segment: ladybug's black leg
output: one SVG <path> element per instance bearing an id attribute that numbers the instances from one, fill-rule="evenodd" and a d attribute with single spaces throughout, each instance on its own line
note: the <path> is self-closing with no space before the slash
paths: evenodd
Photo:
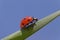
<path id="1" fill-rule="evenodd" d="M 28 28 L 29 24 L 29 23 L 24 27 Z"/>

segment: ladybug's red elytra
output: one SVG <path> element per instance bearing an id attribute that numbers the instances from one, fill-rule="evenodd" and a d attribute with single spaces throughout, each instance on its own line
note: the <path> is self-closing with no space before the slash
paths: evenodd
<path id="1" fill-rule="evenodd" d="M 28 16 L 24 17 L 21 21 L 20 26 L 23 30 L 23 28 L 27 28 L 28 26 L 33 24 L 37 22 L 35 21 L 38 21 L 38 19 L 30 16 Z"/>

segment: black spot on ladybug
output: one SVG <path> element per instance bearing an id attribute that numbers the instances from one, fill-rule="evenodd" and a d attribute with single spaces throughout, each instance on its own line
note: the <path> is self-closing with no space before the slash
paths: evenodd
<path id="1" fill-rule="evenodd" d="M 21 24 L 24 25 L 24 23 Z"/>
<path id="2" fill-rule="evenodd" d="M 26 19 L 25 17 L 24 20 Z"/>
<path id="3" fill-rule="evenodd" d="M 25 24 L 28 25 L 28 24 L 29 23 Z"/>
<path id="4" fill-rule="evenodd" d="M 31 20 L 26 20 L 29 21 Z"/>

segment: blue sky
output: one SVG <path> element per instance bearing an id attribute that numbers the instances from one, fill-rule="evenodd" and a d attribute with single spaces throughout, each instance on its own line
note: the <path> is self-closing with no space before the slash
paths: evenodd
<path id="1" fill-rule="evenodd" d="M 28 15 L 29 16 L 33 16 L 38 18 L 39 19 L 44 17 L 58 10 L 60 10 L 60 0 L 0 0 L 0 39 L 16 31 L 20 29 L 19 25 L 22 18 Z M 25 40 L 60 40 L 60 17 L 57 18 L 46 26 L 34 34 Z"/>

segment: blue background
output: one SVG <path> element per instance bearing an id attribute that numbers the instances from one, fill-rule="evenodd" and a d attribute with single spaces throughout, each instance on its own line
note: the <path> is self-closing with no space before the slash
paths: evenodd
<path id="1" fill-rule="evenodd" d="M 0 39 L 16 31 L 20 29 L 19 25 L 22 18 L 28 15 L 31 16 L 33 16 L 39 18 L 39 19 L 44 17 L 58 10 L 60 10 L 60 0 L 0 0 Z M 60 17 L 57 18 L 49 24 L 34 34 L 25 40 L 60 40 Z"/>

